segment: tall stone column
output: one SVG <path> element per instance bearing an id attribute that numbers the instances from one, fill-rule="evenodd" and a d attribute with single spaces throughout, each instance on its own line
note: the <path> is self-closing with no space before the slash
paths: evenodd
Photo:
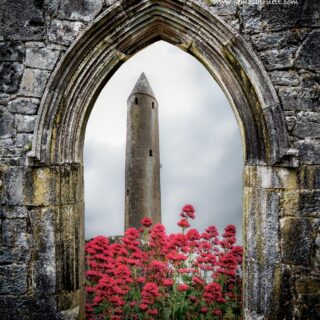
<path id="1" fill-rule="evenodd" d="M 140 227 L 140 220 L 144 217 L 149 217 L 155 222 L 161 222 L 160 183 L 160 170 L 159 137 L 158 103 L 147 79 L 144 73 L 142 73 L 128 99 L 127 124 L 126 159 L 125 176 L 125 228 L 132 227 Z"/>

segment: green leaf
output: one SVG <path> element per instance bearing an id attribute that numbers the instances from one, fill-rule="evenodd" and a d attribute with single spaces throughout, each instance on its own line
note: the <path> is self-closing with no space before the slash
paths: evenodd
<path id="1" fill-rule="evenodd" d="M 236 318 L 232 310 L 232 308 L 228 308 L 226 311 L 226 312 L 223 318 L 225 320 L 232 320 Z"/>

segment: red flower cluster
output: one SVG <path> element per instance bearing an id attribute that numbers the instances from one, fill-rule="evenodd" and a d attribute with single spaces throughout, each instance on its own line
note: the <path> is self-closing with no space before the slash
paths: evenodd
<path id="1" fill-rule="evenodd" d="M 86 244 L 87 269 L 86 273 L 87 283 L 86 290 L 87 294 L 86 319 L 108 319 L 112 320 L 133 319 L 222 319 L 231 315 L 235 319 L 241 319 L 241 268 L 243 249 L 234 245 L 236 241 L 236 228 L 232 225 L 227 225 L 220 241 L 216 227 L 210 226 L 201 234 L 195 229 L 189 229 L 190 225 L 189 220 L 195 218 L 195 211 L 192 205 L 186 205 L 182 208 L 181 219 L 178 224 L 182 229 L 182 233 L 167 235 L 163 225 L 157 224 L 152 227 L 152 222 L 150 218 L 141 219 L 142 233 L 134 228 L 128 228 L 119 242 L 111 243 L 106 237 L 100 236 L 93 239 Z"/>

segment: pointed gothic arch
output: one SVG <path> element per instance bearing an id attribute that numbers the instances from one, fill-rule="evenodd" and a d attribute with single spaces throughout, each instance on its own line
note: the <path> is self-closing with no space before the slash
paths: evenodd
<path id="1" fill-rule="evenodd" d="M 98 94 L 104 85 L 121 65 L 138 51 L 159 40 L 164 40 L 191 54 L 201 62 L 220 85 L 228 98 L 237 118 L 241 130 L 246 164 L 264 163 L 268 164 L 281 163 L 288 153 L 289 145 L 284 118 L 277 96 L 269 78 L 262 65 L 243 37 L 229 27 L 218 17 L 206 8 L 194 1 L 166 1 L 134 2 L 120 1 L 111 7 L 93 22 L 81 35 L 75 43 L 67 52 L 51 78 L 42 100 L 38 120 L 36 125 L 32 151 L 29 155 L 31 162 L 46 164 L 81 163 L 83 142 L 86 123 Z"/>

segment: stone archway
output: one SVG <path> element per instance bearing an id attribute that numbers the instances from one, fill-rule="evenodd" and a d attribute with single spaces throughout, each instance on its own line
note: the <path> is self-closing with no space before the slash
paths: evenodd
<path id="1" fill-rule="evenodd" d="M 2 172 L 4 178 L 14 172 L 15 176 L 4 185 L 7 204 L 27 207 L 32 217 L 34 245 L 36 249 L 31 259 L 30 296 L 5 301 L 12 306 L 22 305 L 32 319 L 43 319 L 43 314 L 48 319 L 74 319 L 82 315 L 83 299 L 83 181 L 82 152 L 86 123 L 99 92 L 121 64 L 137 52 L 152 43 L 161 39 L 179 47 L 198 59 L 222 87 L 234 110 L 241 130 L 245 157 L 244 178 L 244 242 L 245 250 L 244 273 L 244 306 L 246 319 L 283 319 L 283 308 L 288 302 L 294 304 L 294 297 L 284 291 L 292 272 L 291 266 L 300 264 L 304 249 L 303 237 L 299 235 L 294 241 L 291 234 L 295 229 L 308 233 L 310 221 L 290 217 L 290 210 L 303 210 L 299 204 L 300 190 L 307 188 L 307 184 L 301 177 L 311 175 L 313 168 L 297 169 L 296 151 L 290 147 L 285 119 L 278 96 L 263 65 L 243 36 L 224 22 L 207 6 L 196 0 L 156 0 L 132 1 L 120 0 L 110 6 L 87 27 L 67 51 L 53 73 L 42 97 L 35 127 L 32 148 L 27 157 L 27 166 L 7 169 Z M 11 186 L 18 187 L 13 196 L 10 190 Z M 307 291 L 303 284 L 296 290 Z M 305 198 L 305 203 L 313 202 Z M 311 184 L 317 183 L 314 177 Z"/>
<path id="2" fill-rule="evenodd" d="M 279 223 L 276 207 L 263 211 L 270 200 L 275 207 L 277 203 L 264 192 L 262 188 L 273 188 L 274 176 L 279 178 L 285 189 L 287 171 L 273 166 L 292 165 L 290 155 L 287 132 L 278 98 L 266 72 L 244 39 L 217 17 L 195 2 L 155 1 L 127 5 L 125 1 L 110 8 L 91 25 L 68 51 L 53 75 L 42 100 L 34 137 L 33 148 L 29 158 L 30 164 L 34 166 L 48 166 L 50 169 L 60 167 L 61 195 L 57 202 L 61 205 L 60 216 L 62 227 L 60 231 L 61 244 L 56 246 L 62 250 L 56 253 L 57 270 L 56 275 L 60 280 L 60 294 L 81 290 L 81 278 L 83 274 L 82 256 L 79 251 L 70 253 L 83 244 L 83 234 L 71 228 L 66 220 L 77 221 L 82 231 L 83 191 L 78 189 L 78 183 L 69 177 L 76 175 L 78 180 L 82 182 L 82 150 L 86 123 L 95 100 L 101 89 L 118 67 L 139 50 L 160 39 L 175 45 L 196 57 L 207 69 L 222 87 L 232 105 L 241 129 L 245 156 L 244 227 L 246 253 L 245 268 L 245 309 L 252 310 L 259 306 L 250 302 L 253 295 L 262 296 L 256 290 L 264 290 L 262 297 L 265 301 L 258 313 L 268 313 L 274 298 L 274 289 L 277 285 L 275 271 L 279 264 L 278 233 L 272 231 L 267 235 L 262 233 L 263 223 L 273 223 L 276 231 Z M 66 192 L 77 195 L 71 206 L 63 196 Z M 64 241 L 69 237 L 66 248 Z M 258 259 L 271 259 L 263 262 Z M 256 221 L 258 215 L 262 221 Z"/>

